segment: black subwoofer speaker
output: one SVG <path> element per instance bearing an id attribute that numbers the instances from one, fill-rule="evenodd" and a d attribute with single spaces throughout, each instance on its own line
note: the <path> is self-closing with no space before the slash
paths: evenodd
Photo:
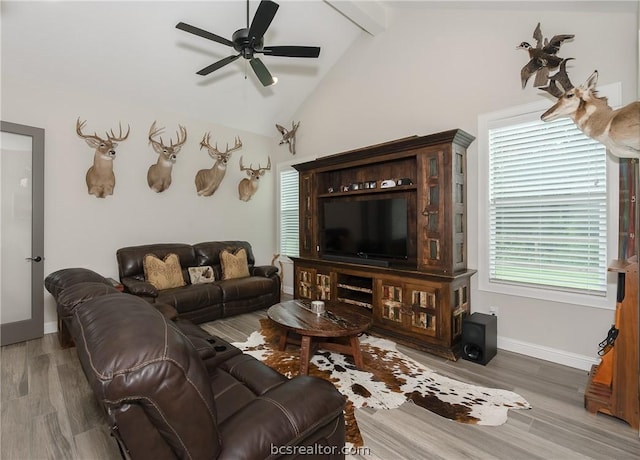
<path id="1" fill-rule="evenodd" d="M 476 312 L 463 320 L 462 331 L 462 358 L 474 362 L 485 365 L 496 355 L 497 349 L 497 317 L 495 316 Z"/>

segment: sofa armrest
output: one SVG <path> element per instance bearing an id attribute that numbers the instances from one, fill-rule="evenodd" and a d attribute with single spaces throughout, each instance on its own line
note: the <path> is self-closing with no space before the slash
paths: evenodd
<path id="1" fill-rule="evenodd" d="M 260 276 L 269 278 L 272 277 L 278 273 L 278 268 L 274 266 L 268 265 L 263 266 L 254 266 L 251 271 L 252 276 Z"/>
<path id="2" fill-rule="evenodd" d="M 331 383 L 316 377 L 299 376 L 281 384 L 252 401 L 219 425 L 223 449 L 219 459 L 240 459 L 269 458 L 274 455 L 273 449 L 286 446 L 307 445 L 317 442 L 322 445 L 324 440 L 331 440 L 335 442 L 337 456 L 327 456 L 326 458 L 345 457 L 341 449 L 345 441 L 343 412 L 346 400 Z M 247 420 L 251 422 L 247 430 Z"/>
<path id="3" fill-rule="evenodd" d="M 157 289 L 151 284 L 145 281 L 140 280 L 133 277 L 126 277 L 120 280 L 128 293 L 138 296 L 158 297 L 158 293 Z"/>

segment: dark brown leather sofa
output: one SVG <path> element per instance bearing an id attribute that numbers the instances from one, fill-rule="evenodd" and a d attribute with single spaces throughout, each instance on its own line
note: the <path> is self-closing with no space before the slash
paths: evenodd
<path id="1" fill-rule="evenodd" d="M 219 241 L 194 244 L 154 244 L 121 248 L 116 253 L 120 280 L 127 292 L 143 298 L 152 303 L 168 304 L 174 307 L 182 318 L 200 323 L 268 307 L 280 301 L 281 285 L 277 267 L 272 266 L 255 266 L 255 260 L 250 243 L 244 241 Z M 185 280 L 188 284 L 182 287 L 159 290 L 145 280 L 143 262 L 144 257 L 151 253 L 162 259 L 168 254 L 173 253 L 178 255 Z M 240 248 L 245 248 L 250 276 L 243 278 L 223 280 L 220 258 L 221 251 L 226 249 L 232 252 Z M 216 282 L 204 284 L 189 284 L 188 267 L 211 266 L 215 273 Z"/>
<path id="2" fill-rule="evenodd" d="M 332 459 L 344 458 L 345 425 L 343 412 L 345 399 L 330 383 L 316 377 L 302 376 L 288 379 L 220 338 L 211 336 L 189 320 L 180 319 L 169 305 L 154 305 L 132 295 L 120 292 L 99 279 L 100 275 L 85 269 L 66 269 L 49 275 L 45 284 L 58 301 L 64 301 L 61 314 L 66 318 L 82 367 L 94 394 L 103 408 L 125 459 L 232 459 L 303 458 Z"/>

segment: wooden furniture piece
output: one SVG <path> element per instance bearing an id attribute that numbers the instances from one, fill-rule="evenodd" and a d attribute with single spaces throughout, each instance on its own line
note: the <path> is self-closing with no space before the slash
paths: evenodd
<path id="1" fill-rule="evenodd" d="M 300 375 L 308 375 L 309 363 L 312 356 L 318 348 L 345 354 L 353 356 L 356 367 L 362 369 L 363 364 L 358 335 L 368 329 L 371 325 L 371 317 L 358 312 L 355 308 L 345 304 L 335 303 L 328 305 L 324 314 L 319 315 L 311 311 L 309 301 L 291 300 L 276 304 L 268 309 L 267 316 L 273 321 L 284 329 L 283 333 L 280 338 L 279 349 L 283 352 L 290 343 L 300 345 Z M 299 335 L 300 339 L 291 336 L 292 332 Z M 339 339 L 345 339 L 347 343 L 340 343 Z"/>
<path id="2" fill-rule="evenodd" d="M 638 316 L 638 257 L 634 256 L 626 261 L 619 261 L 613 264 L 608 270 L 620 273 L 624 287 L 624 297 L 616 306 L 616 326 L 619 332 L 611 351 L 603 357 L 603 362 L 599 365 L 594 365 L 591 370 L 584 398 L 586 409 L 592 413 L 600 412 L 611 415 L 626 421 L 635 429 L 639 429 L 640 421 L 639 387 Z M 605 358 L 609 365 L 605 366 Z M 605 371 L 607 375 L 600 375 Z"/>
<path id="3" fill-rule="evenodd" d="M 458 356 L 463 316 L 470 311 L 470 278 L 476 271 L 467 269 L 466 226 L 466 149 L 475 138 L 461 130 L 453 130 L 426 136 L 415 136 L 325 157 L 293 166 L 299 173 L 299 196 L 300 258 L 294 258 L 294 298 L 337 300 L 360 306 L 373 317 L 373 331 L 407 345 L 456 360 Z M 407 202 L 407 259 L 401 263 L 391 262 L 390 266 L 373 266 L 359 260 L 329 260 L 323 252 L 322 212 L 324 201 L 353 201 L 404 197 Z M 381 182 L 388 180 L 409 179 L 391 188 L 381 188 Z M 353 184 L 366 184 L 376 186 L 354 189 Z"/>

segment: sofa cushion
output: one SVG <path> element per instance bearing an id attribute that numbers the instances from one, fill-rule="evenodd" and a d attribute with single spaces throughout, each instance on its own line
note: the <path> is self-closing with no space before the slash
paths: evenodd
<path id="1" fill-rule="evenodd" d="M 120 279 L 127 277 L 144 276 L 143 258 L 147 254 L 154 254 L 161 259 L 171 252 L 177 254 L 183 267 L 187 267 L 207 264 L 198 264 L 196 258 L 194 250 L 191 245 L 178 243 L 165 243 L 161 244 L 153 244 L 127 247 L 118 249 L 116 253 Z"/>
<path id="2" fill-rule="evenodd" d="M 62 318 L 66 318 L 71 316 L 77 306 L 84 302 L 94 298 L 107 295 L 121 293 L 115 287 L 99 282 L 83 282 L 67 287 L 61 291 L 57 298 L 57 306 L 58 316 Z"/>
<path id="3" fill-rule="evenodd" d="M 67 268 L 65 269 L 57 270 L 46 277 L 44 281 L 45 287 L 55 298 L 67 287 L 84 282 L 96 282 L 112 286 L 111 282 L 101 275 L 89 269 L 83 268 Z"/>
<path id="4" fill-rule="evenodd" d="M 211 266 L 202 266 L 200 267 L 188 267 L 188 270 L 190 278 L 190 283 L 195 284 L 210 283 L 215 282 L 216 279 L 215 272 Z"/>
<path id="5" fill-rule="evenodd" d="M 197 264 L 192 264 L 200 266 L 207 265 L 216 266 L 220 267 L 221 263 L 220 258 L 220 253 L 225 249 L 233 253 L 238 249 L 243 248 L 245 249 L 247 256 L 247 262 L 250 267 L 255 264 L 255 259 L 253 254 L 251 245 L 245 241 L 217 241 L 215 242 L 205 242 L 196 244 L 193 246 L 197 260 Z"/>
<path id="6" fill-rule="evenodd" d="M 93 392 L 107 411 L 111 423 L 117 427 L 131 458 L 169 458 L 169 452 L 175 458 L 217 458 L 221 449 L 214 401 L 206 368 L 188 338 L 176 329 L 175 325 L 144 300 L 127 294 L 120 294 L 116 301 L 116 295 L 97 298 L 85 302 L 75 310 L 73 322 L 77 325 L 75 334 L 78 356 Z M 162 437 L 148 438 L 148 433 L 159 433 Z"/>
<path id="7" fill-rule="evenodd" d="M 225 280 L 248 277 L 250 276 L 249 271 L 246 252 L 244 248 L 240 248 L 233 253 L 227 250 L 223 250 L 220 255 L 220 257 L 222 268 L 223 279 Z"/>
<path id="8" fill-rule="evenodd" d="M 143 264 L 145 276 L 145 280 L 151 284 L 159 290 L 180 287 L 186 284 L 183 277 L 179 256 L 174 253 L 169 253 L 162 260 L 153 254 L 146 254 L 143 260 Z"/>
<path id="9" fill-rule="evenodd" d="M 222 291 L 217 283 L 207 283 L 203 284 L 190 285 L 159 291 L 155 301 L 157 303 L 165 303 L 173 306 L 177 310 L 179 314 L 215 305 L 220 305 L 223 300 Z"/>

